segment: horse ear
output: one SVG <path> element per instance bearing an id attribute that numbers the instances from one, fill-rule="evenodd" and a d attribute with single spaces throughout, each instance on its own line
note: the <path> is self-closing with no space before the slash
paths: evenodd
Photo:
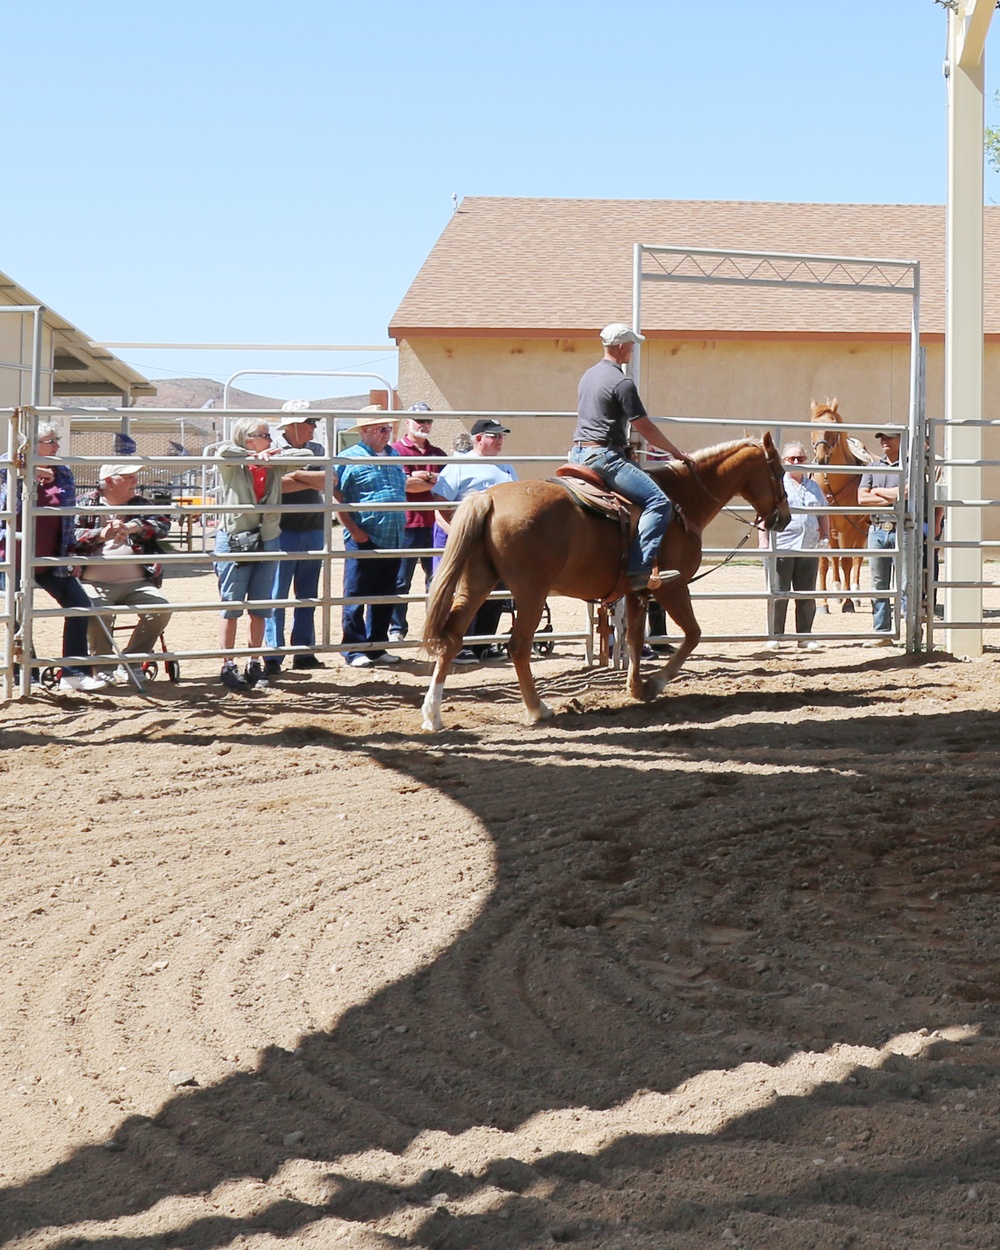
<path id="1" fill-rule="evenodd" d="M 811 415 L 814 419 L 822 407 L 823 406 L 813 399 L 810 402 L 810 407 Z"/>
<path id="2" fill-rule="evenodd" d="M 765 450 L 770 451 L 774 449 L 774 444 L 770 431 L 765 431 L 762 438 L 762 442 Z"/>
<path id="3" fill-rule="evenodd" d="M 838 404 L 839 402 L 837 397 L 835 397 L 830 401 L 828 401 L 828 407 L 832 413 L 838 413 Z"/>

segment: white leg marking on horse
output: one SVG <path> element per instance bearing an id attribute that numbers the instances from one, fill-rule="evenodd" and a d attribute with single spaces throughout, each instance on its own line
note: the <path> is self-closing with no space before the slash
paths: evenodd
<path id="1" fill-rule="evenodd" d="M 545 702 L 540 700 L 537 709 L 531 710 L 526 710 L 526 720 L 528 724 L 532 724 L 552 718 L 554 714 L 552 708 L 548 706 Z"/>
<path id="2" fill-rule="evenodd" d="M 440 713 L 444 688 L 444 683 L 436 683 L 432 682 L 424 699 L 421 710 L 423 715 L 422 728 L 430 732 L 436 732 L 444 728 Z"/>

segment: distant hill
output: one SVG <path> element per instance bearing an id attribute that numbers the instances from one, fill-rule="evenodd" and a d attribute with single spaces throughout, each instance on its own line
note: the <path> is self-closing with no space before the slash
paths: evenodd
<path id="1" fill-rule="evenodd" d="M 222 383 L 206 378 L 175 378 L 162 380 L 156 383 L 158 393 L 154 396 L 143 396 L 136 401 L 135 408 L 202 409 L 209 405 L 221 408 L 225 389 Z M 252 393 L 230 387 L 230 403 L 233 408 L 280 410 L 285 400 Z M 368 393 L 356 395 L 310 401 L 310 407 L 318 409 L 327 408 L 357 411 L 369 403 Z M 79 406 L 82 400 L 69 396 L 61 396 L 55 402 L 57 406 L 65 408 Z M 95 403 L 93 397 L 88 397 L 82 401 L 87 407 L 113 407 L 118 406 L 109 399 L 105 404 Z"/>

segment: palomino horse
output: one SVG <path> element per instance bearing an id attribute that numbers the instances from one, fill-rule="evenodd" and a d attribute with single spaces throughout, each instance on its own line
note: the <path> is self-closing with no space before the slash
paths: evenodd
<path id="1" fill-rule="evenodd" d="M 562 486 L 548 481 L 505 483 L 466 498 L 455 513 L 445 553 L 432 584 L 423 639 L 426 648 L 437 660 L 422 708 L 424 729 L 441 730 L 441 705 L 446 678 L 476 610 L 501 579 L 516 601 L 516 616 L 509 645 L 529 724 L 552 716 L 552 711 L 539 698 L 530 666 L 532 639 L 548 595 L 556 594 L 588 601 L 604 601 L 616 591 L 622 572 L 622 535 L 616 523 L 582 510 Z M 746 439 L 699 451 L 693 458 L 694 468 L 677 461 L 649 469 L 651 475 L 680 508 L 685 522 L 670 524 L 660 555 L 660 568 L 681 570 L 681 577 L 661 586 L 653 595 L 683 632 L 683 639 L 658 678 L 643 684 L 638 670 L 644 633 L 645 595 L 627 594 L 628 648 L 628 690 L 635 699 L 656 697 L 673 677 L 701 639 L 687 584 L 701 566 L 702 530 L 737 493 L 757 511 L 757 525 L 782 531 L 790 520 L 780 457 L 768 432 L 761 441 Z"/>
<path id="2" fill-rule="evenodd" d="M 846 507 L 858 504 L 858 490 L 860 475 L 853 473 L 837 473 L 830 470 L 835 466 L 861 466 L 872 461 L 858 440 L 849 439 L 845 431 L 833 427 L 843 422 L 838 410 L 838 399 L 823 403 L 811 402 L 811 422 L 822 427 L 813 434 L 812 443 L 815 462 L 831 467 L 814 476 L 829 506 Z M 860 590 L 862 556 L 832 555 L 833 550 L 844 552 L 867 546 L 870 517 L 862 513 L 857 515 L 829 515 L 831 557 L 820 557 L 819 573 L 821 604 L 818 610 L 825 612 L 829 610 L 825 597 L 830 569 L 833 575 L 833 591 L 845 590 L 850 593 Z M 856 611 L 853 598 L 844 597 L 841 610 L 846 613 Z"/>

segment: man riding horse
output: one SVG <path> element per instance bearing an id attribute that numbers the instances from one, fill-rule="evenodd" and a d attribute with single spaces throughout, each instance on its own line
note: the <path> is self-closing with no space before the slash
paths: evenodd
<path id="1" fill-rule="evenodd" d="M 583 374 L 578 387 L 578 418 L 569 459 L 596 472 L 610 489 L 642 507 L 636 538 L 630 552 L 627 574 L 632 591 L 651 589 L 681 576 L 677 569 L 660 569 L 658 579 L 653 576 L 662 542 L 674 510 L 668 496 L 650 476 L 632 462 L 629 426 L 649 443 L 690 466 L 692 460 L 665 437 L 647 415 L 633 379 L 624 373 L 624 368 L 631 360 L 635 344 L 646 340 L 624 323 L 611 323 L 600 333 L 605 356 Z"/>

